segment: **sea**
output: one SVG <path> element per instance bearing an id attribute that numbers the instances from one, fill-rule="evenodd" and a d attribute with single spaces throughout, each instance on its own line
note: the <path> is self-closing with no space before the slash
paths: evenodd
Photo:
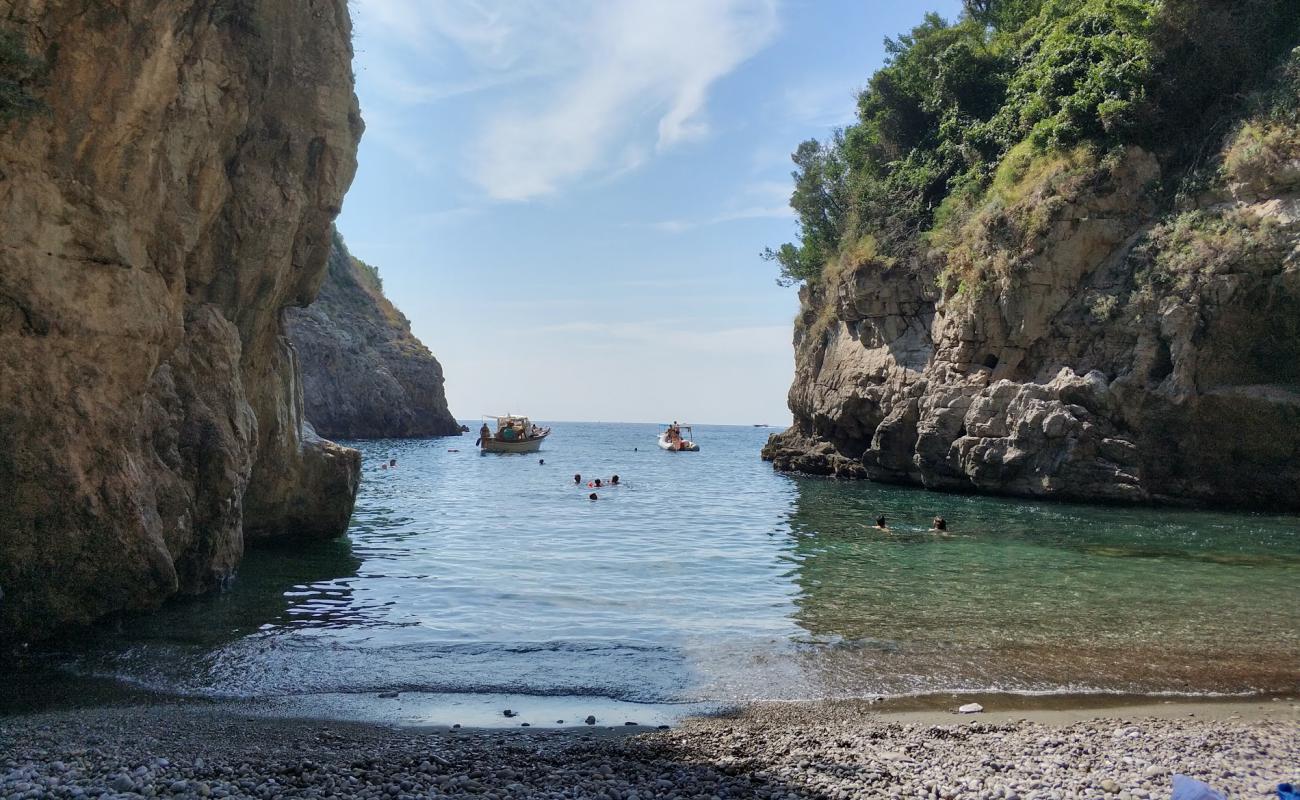
<path id="1" fill-rule="evenodd" d="M 771 429 L 749 426 L 694 426 L 699 453 L 668 453 L 656 448 L 656 424 L 557 423 L 537 454 L 479 454 L 470 435 L 450 438 L 348 442 L 363 453 L 363 480 L 347 537 L 252 549 L 227 589 L 110 624 L 28 655 L 28 666 L 50 676 L 158 695 L 239 703 L 269 712 L 428 725 L 572 725 L 591 715 L 607 721 L 667 724 L 684 716 L 752 702 L 983 695 L 1233 696 L 1294 692 L 1300 684 L 1300 518 L 1282 515 L 1078 504 L 935 493 L 912 488 L 777 473 L 758 454 Z M 930 531 L 935 515 L 947 519 L 946 535 Z M 873 528 L 877 515 L 888 518 L 889 532 Z M 592 486 L 618 474 L 618 487 Z"/>

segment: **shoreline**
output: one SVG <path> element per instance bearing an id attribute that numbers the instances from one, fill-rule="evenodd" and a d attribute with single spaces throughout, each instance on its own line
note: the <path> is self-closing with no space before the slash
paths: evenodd
<path id="1" fill-rule="evenodd" d="M 1169 796 L 1171 774 L 1190 774 L 1232 797 L 1261 797 L 1300 770 L 1300 703 L 1279 699 L 1004 710 L 961 716 L 932 709 L 902 709 L 855 701 L 750 704 L 722 714 L 695 717 L 667 731 L 600 726 L 577 729 L 426 728 L 251 714 L 220 702 L 157 702 L 0 716 L 0 796 L 81 798 L 120 795 L 154 797 L 365 797 L 398 800 L 440 796 L 513 797 L 614 797 L 631 800 L 653 797 L 904 797 L 991 800 L 1067 800 L 1072 797 L 1154 800 Z"/>

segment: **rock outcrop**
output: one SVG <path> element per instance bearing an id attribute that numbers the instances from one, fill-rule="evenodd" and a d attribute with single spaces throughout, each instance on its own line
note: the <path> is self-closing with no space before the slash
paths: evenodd
<path id="1" fill-rule="evenodd" d="M 333 438 L 406 438 L 460 435 L 460 426 L 448 409 L 441 366 L 428 349 L 411 333 L 409 320 L 382 294 L 382 287 L 374 270 L 353 257 L 336 231 L 326 278 L 317 299 L 305 309 L 291 309 L 286 316 L 287 330 L 298 354 L 303 376 L 306 417 L 321 435 Z"/>
<path id="2" fill-rule="evenodd" d="M 280 319 L 284 307 L 310 303 L 324 275 L 332 221 L 354 173 L 356 147 L 362 128 L 351 75 L 350 21 L 345 0 L 264 4 L 250 0 L 134 0 L 89 4 L 67 0 L 9 0 L 0 12 L 0 25 L 47 65 L 33 93 L 43 108 L 0 129 L 0 592 L 0 641 L 10 643 L 114 612 L 153 607 L 172 595 L 208 591 L 233 574 L 247 539 L 283 535 L 330 536 L 345 531 L 359 478 L 358 454 L 317 438 L 303 421 L 301 381 Z"/>
<path id="3" fill-rule="evenodd" d="M 1300 182 L 1300 137 L 1293 136 L 1265 169 L 1230 166 L 1244 177 L 1173 211 L 1158 211 L 1149 190 L 1161 175 L 1156 159 L 1135 147 L 1108 163 L 1085 159 L 1039 173 L 1017 198 L 1004 198 L 962 231 L 962 239 L 898 264 L 875 259 L 843 264 L 839 273 L 802 291 L 802 313 L 796 324 L 796 376 L 789 398 L 795 426 L 771 438 L 763 455 L 781 469 L 919 485 L 933 489 L 1123 502 L 1180 502 L 1300 509 Z"/>

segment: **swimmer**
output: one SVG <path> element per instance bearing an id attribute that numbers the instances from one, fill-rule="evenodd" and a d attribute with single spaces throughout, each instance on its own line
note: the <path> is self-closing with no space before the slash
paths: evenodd
<path id="1" fill-rule="evenodd" d="M 602 481 L 602 479 L 598 478 L 597 477 L 594 481 L 594 487 L 596 488 L 600 488 L 603 486 Z"/>
<path id="2" fill-rule="evenodd" d="M 933 519 L 931 532 L 947 532 L 946 520 L 940 516 Z"/>
<path id="3" fill-rule="evenodd" d="M 576 473 L 573 477 L 575 485 L 580 485 L 581 483 L 581 475 Z"/>
<path id="4" fill-rule="evenodd" d="M 589 500 L 594 501 L 598 499 L 598 495 L 597 494 L 593 492 L 593 493 L 589 494 Z"/>
<path id="5" fill-rule="evenodd" d="M 879 530 L 889 530 L 885 516 L 879 516 L 876 520 L 875 526 L 874 527 Z"/>
<path id="6" fill-rule="evenodd" d="M 539 465 L 543 465 L 546 463 L 545 462 L 544 458 L 538 460 Z"/>
<path id="7" fill-rule="evenodd" d="M 616 474 L 612 476 L 610 481 L 610 485 L 615 486 L 620 485 L 620 477 Z"/>
<path id="8" fill-rule="evenodd" d="M 394 459 L 390 459 L 389 463 L 389 467 L 394 468 L 397 466 L 397 462 L 395 458 Z"/>

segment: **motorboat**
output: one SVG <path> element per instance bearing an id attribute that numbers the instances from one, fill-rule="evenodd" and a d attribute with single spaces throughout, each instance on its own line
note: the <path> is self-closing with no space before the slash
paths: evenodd
<path id="1" fill-rule="evenodd" d="M 665 426 L 665 430 L 661 431 L 658 436 L 658 445 L 661 449 L 673 452 L 697 452 L 700 448 L 693 438 L 693 431 L 690 425 L 681 425 L 675 422 L 670 425 Z"/>
<path id="2" fill-rule="evenodd" d="M 481 428 L 478 443 L 483 453 L 533 453 L 539 450 L 544 439 L 551 433 L 551 429 L 540 427 L 532 423 L 526 416 L 507 415 L 486 418 Z"/>

